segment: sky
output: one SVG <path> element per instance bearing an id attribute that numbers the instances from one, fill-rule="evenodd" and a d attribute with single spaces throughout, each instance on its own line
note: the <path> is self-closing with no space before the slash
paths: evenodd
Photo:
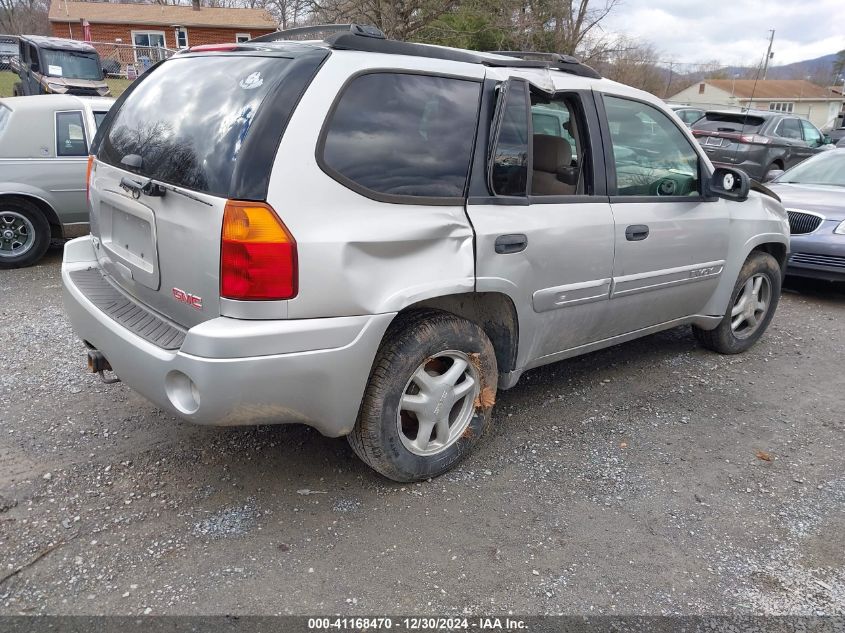
<path id="1" fill-rule="evenodd" d="M 756 65 L 764 56 L 770 29 L 775 29 L 772 64 L 779 65 L 810 59 L 845 49 L 845 0 L 623 0 L 603 24 L 604 30 L 650 41 L 660 52 L 663 60 L 681 62 L 706 62 L 717 60 L 725 65 Z M 605 0 L 592 0 L 597 6 Z"/>

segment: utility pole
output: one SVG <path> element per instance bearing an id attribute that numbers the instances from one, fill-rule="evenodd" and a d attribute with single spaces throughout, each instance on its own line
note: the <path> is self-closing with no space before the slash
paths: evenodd
<path id="1" fill-rule="evenodd" d="M 775 29 L 771 29 L 768 47 L 764 62 L 763 74 L 762 79 L 765 80 L 767 79 L 767 74 L 769 62 L 770 59 L 773 55 L 771 51 L 774 37 L 775 33 Z"/>

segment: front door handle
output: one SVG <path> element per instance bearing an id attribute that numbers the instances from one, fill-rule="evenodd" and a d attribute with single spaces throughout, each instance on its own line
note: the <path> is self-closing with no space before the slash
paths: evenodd
<path id="1" fill-rule="evenodd" d="M 646 225 L 631 225 L 626 228 L 625 235 L 627 241 L 640 241 L 646 239 L 649 234 L 649 227 Z"/>
<path id="2" fill-rule="evenodd" d="M 524 234 L 507 234 L 498 236 L 495 241 L 495 252 L 499 254 L 509 254 L 523 251 L 527 246 L 527 236 Z"/>

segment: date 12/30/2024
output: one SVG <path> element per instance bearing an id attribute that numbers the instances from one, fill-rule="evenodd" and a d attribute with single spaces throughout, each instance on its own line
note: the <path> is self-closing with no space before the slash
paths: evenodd
<path id="1" fill-rule="evenodd" d="M 479 617 L 475 618 L 459 617 L 403 617 L 399 618 L 379 617 L 320 617 L 308 619 L 307 626 L 309 630 L 323 631 L 338 630 L 433 630 L 490 630 L 494 631 L 525 630 L 527 626 L 524 620 L 506 617 Z"/>

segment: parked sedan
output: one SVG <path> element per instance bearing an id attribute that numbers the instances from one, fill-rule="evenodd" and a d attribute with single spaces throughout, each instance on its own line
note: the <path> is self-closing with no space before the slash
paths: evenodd
<path id="1" fill-rule="evenodd" d="M 43 95 L 0 99 L 0 269 L 26 266 L 35 263 L 46 251 L 52 239 L 69 238 L 87 234 L 89 229 L 86 193 L 86 172 L 89 144 L 98 126 L 115 100 L 108 98 L 89 98 L 66 95 Z"/>
<path id="2" fill-rule="evenodd" d="M 789 169 L 804 160 L 820 152 L 829 141 L 814 125 L 807 120 L 791 114 L 766 111 L 708 111 L 705 116 L 692 125 L 693 133 L 715 166 L 740 168 L 752 178 L 763 182 L 771 171 Z"/>
<path id="3" fill-rule="evenodd" d="M 780 196 L 788 212 L 791 232 L 791 254 L 786 273 L 798 276 L 819 278 L 834 281 L 845 281 L 845 149 L 836 149 L 818 155 L 784 173 L 767 185 Z"/>

